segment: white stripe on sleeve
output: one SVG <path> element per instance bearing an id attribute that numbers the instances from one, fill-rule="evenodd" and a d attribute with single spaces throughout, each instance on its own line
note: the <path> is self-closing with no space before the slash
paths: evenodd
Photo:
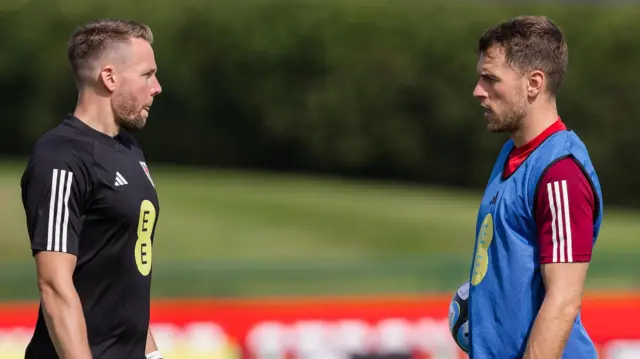
<path id="1" fill-rule="evenodd" d="M 552 223 L 553 257 L 552 262 L 573 262 L 572 249 L 571 224 L 570 219 L 570 211 L 567 186 L 566 180 L 562 180 L 547 184 L 547 188 L 550 208 L 552 216 Z"/>
<path id="2" fill-rule="evenodd" d="M 68 251 L 67 245 L 69 218 L 69 209 L 68 205 L 73 179 L 73 173 L 63 170 L 54 169 L 53 172 L 51 186 L 51 195 L 49 211 L 48 233 L 47 238 L 47 250 L 64 252 Z"/>
<path id="3" fill-rule="evenodd" d="M 558 181 L 554 181 L 554 190 L 556 202 L 556 206 L 558 215 L 558 219 L 556 222 L 558 226 L 559 242 L 559 250 L 560 252 L 559 257 L 559 262 L 565 262 L 565 245 L 564 224 L 563 219 L 564 217 L 561 203 L 560 185 Z"/>
<path id="4" fill-rule="evenodd" d="M 47 246 L 47 250 L 52 250 L 53 238 L 53 225 L 55 213 L 55 207 L 57 191 L 57 186 L 58 170 L 54 169 L 53 171 L 51 187 L 51 193 L 49 213 L 48 229 Z"/>
<path id="5" fill-rule="evenodd" d="M 573 262 L 572 249 L 572 242 L 571 227 L 569 207 L 568 191 L 567 186 L 566 180 L 562 180 L 562 194 L 564 207 L 565 219 L 565 226 L 567 249 L 567 262 Z"/>
<path id="6" fill-rule="evenodd" d="M 68 172 L 67 184 L 65 189 L 64 204 L 64 219 L 63 224 L 62 241 L 61 252 L 68 252 L 67 247 L 68 232 L 69 210 L 68 204 L 71 191 L 71 187 L 73 179 L 73 172 Z"/>
<path id="7" fill-rule="evenodd" d="M 555 210 L 553 191 L 553 187 L 552 183 L 547 183 L 547 187 L 549 203 L 550 208 L 552 216 L 552 224 L 551 222 L 552 233 L 553 249 L 552 262 L 556 263 L 558 259 L 557 256 L 558 252 L 557 231 L 556 227 L 557 219 L 556 208 Z"/>

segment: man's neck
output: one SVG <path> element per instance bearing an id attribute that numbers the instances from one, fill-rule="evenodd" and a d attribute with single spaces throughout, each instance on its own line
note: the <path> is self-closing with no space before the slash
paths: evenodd
<path id="1" fill-rule="evenodd" d="M 516 147 L 520 147 L 526 144 L 535 138 L 550 126 L 558 120 L 559 116 L 554 103 L 531 112 L 523 119 L 520 129 L 516 132 L 512 133 L 511 137 Z"/>
<path id="2" fill-rule="evenodd" d="M 85 93 L 86 94 L 80 94 L 76 108 L 73 115 L 92 128 L 111 137 L 117 136 L 120 130 L 115 121 L 110 105 L 101 99 Z"/>

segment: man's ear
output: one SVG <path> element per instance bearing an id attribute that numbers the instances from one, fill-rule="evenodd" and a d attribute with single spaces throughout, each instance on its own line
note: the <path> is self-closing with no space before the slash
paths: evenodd
<path id="1" fill-rule="evenodd" d="M 546 78 L 542 71 L 536 70 L 529 73 L 528 78 L 527 89 L 527 93 L 529 97 L 535 97 L 539 95 L 544 89 Z"/>
<path id="2" fill-rule="evenodd" d="M 115 91 L 116 86 L 117 82 L 117 77 L 114 65 L 105 65 L 100 71 L 99 76 L 99 80 L 108 91 L 111 92 Z"/>

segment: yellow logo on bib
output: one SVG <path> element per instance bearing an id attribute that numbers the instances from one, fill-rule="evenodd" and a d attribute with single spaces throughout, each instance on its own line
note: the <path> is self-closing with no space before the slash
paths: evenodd
<path id="1" fill-rule="evenodd" d="M 152 264 L 152 243 L 151 238 L 156 218 L 156 212 L 155 208 L 151 202 L 147 200 L 144 200 L 141 205 L 139 223 L 137 233 L 138 237 L 135 248 L 135 259 L 138 270 L 143 276 L 147 276 L 150 273 Z"/>
<path id="2" fill-rule="evenodd" d="M 484 219 L 480 228 L 477 239 L 477 245 L 476 254 L 474 259 L 473 272 L 471 283 L 473 285 L 477 285 L 482 282 L 487 272 L 489 263 L 489 257 L 488 250 L 493 238 L 493 219 L 491 214 L 489 213 Z"/>

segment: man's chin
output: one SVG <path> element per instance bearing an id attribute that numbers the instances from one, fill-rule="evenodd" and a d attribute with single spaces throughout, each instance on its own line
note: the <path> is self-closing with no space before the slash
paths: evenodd
<path id="1" fill-rule="evenodd" d="M 501 133 L 508 132 L 507 130 L 501 127 L 487 126 L 488 131 L 492 133 Z"/>
<path id="2" fill-rule="evenodd" d="M 137 118 L 139 119 L 134 119 L 124 120 L 120 121 L 121 128 L 122 128 L 128 132 L 136 132 L 140 131 L 145 128 L 146 123 L 146 119 L 142 118 Z"/>
<path id="3" fill-rule="evenodd" d="M 492 133 L 508 133 L 510 134 L 518 131 L 520 127 L 512 123 L 491 122 L 487 122 L 487 130 Z"/>
<path id="4" fill-rule="evenodd" d="M 487 119 L 487 123 L 486 126 L 488 131 L 492 133 L 501 133 L 506 131 L 505 127 L 501 125 L 502 124 L 498 121 L 494 119 Z"/>

